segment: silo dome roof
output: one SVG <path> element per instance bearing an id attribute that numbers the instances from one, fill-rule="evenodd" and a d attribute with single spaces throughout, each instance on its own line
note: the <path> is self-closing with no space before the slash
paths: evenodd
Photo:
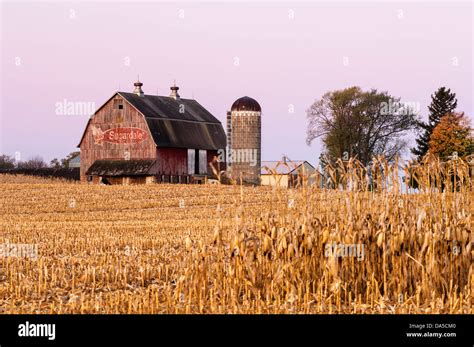
<path id="1" fill-rule="evenodd" d="M 245 96 L 238 99 L 232 104 L 231 111 L 254 111 L 261 112 L 261 108 L 258 102 L 254 99 L 250 97 L 246 96 Z"/>

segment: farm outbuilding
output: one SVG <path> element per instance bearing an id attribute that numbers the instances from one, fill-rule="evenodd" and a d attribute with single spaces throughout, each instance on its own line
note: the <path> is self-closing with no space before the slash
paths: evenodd
<path id="1" fill-rule="evenodd" d="M 321 186 L 321 174 L 307 161 L 302 160 L 290 161 L 284 158 L 280 161 L 263 161 L 261 171 L 261 185 L 286 187 L 290 188 L 299 186 L 305 184 Z"/>
<path id="2" fill-rule="evenodd" d="M 78 154 L 76 155 L 70 159 L 67 166 L 70 168 L 80 168 L 80 154 Z"/>
<path id="3" fill-rule="evenodd" d="M 147 183 L 158 182 L 183 183 L 200 182 L 206 178 L 214 175 L 213 165 L 219 171 L 225 169 L 225 163 L 216 159 L 226 147 L 226 135 L 220 121 L 194 99 L 186 99 L 179 96 L 177 86 L 172 86 L 170 96 L 162 96 L 143 94 L 141 82 L 136 82 L 134 92 L 116 92 L 90 118 L 79 144 L 81 152 L 80 163 L 80 171 L 81 181 L 102 182 L 113 184 Z"/>

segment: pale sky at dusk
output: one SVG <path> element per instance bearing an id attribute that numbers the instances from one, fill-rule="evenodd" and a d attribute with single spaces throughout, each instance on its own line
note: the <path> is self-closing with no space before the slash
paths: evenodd
<path id="1" fill-rule="evenodd" d="M 56 104 L 65 100 L 75 102 L 93 102 L 97 108 L 118 90 L 131 91 L 139 73 L 145 94 L 167 95 L 174 79 L 180 88 L 181 98 L 194 98 L 225 124 L 225 116 L 234 100 L 245 95 L 255 98 L 262 105 L 262 160 L 278 160 L 284 153 L 294 160 L 305 159 L 316 165 L 320 149 L 318 144 L 306 145 L 306 109 L 326 92 L 356 85 L 364 89 L 374 88 L 388 92 L 406 102 L 418 102 L 422 116 L 426 117 L 431 93 L 445 85 L 457 94 L 459 110 L 473 118 L 473 2 L 440 1 L 415 3 L 401 2 L 314 2 L 302 3 L 286 2 L 244 3 L 204 2 L 194 3 L 132 2 L 16 3 L 1 3 L 1 82 L 0 153 L 12 155 L 18 150 L 24 160 L 39 154 L 48 162 L 54 157 L 62 158 L 76 149 L 88 119 L 88 115 L 61 115 L 56 113 Z"/>

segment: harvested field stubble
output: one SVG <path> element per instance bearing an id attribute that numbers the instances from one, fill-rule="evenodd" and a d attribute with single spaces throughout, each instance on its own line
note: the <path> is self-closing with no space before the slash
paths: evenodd
<path id="1" fill-rule="evenodd" d="M 4 253 L 8 245 L 33 244 L 38 246 L 38 259 L 3 254 L 0 258 L 0 313 L 472 313 L 472 287 L 474 283 L 472 239 L 472 184 L 463 162 L 458 160 L 456 189 L 449 189 L 449 180 L 445 180 L 445 192 L 440 192 L 441 177 L 434 181 L 433 176 L 445 169 L 432 162 L 416 168 L 421 190 L 413 195 L 396 182 L 397 169 L 383 162 L 376 163 L 372 172 L 374 185 L 370 191 L 364 182 L 365 174 L 354 161 L 334 169 L 333 178 L 346 190 L 335 190 L 306 187 L 295 189 L 210 185 L 97 186 L 0 175 L 0 240 Z M 327 252 L 330 245 L 359 245 L 362 254 Z"/>

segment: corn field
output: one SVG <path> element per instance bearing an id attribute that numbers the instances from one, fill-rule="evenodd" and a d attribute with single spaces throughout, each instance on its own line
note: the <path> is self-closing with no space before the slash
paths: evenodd
<path id="1" fill-rule="evenodd" d="M 374 160 L 369 183 L 366 169 L 354 160 L 328 168 L 327 179 L 334 189 L 303 185 L 294 189 L 229 185 L 168 185 L 103 186 L 18 176 L 0 175 L 0 313 L 345 313 L 360 314 L 383 313 L 455 313 L 472 314 L 474 274 L 472 259 L 473 196 L 471 167 L 460 159 L 452 163 L 426 162 L 414 167 L 387 163 L 381 160 Z M 399 177 L 399 170 L 417 179 L 418 191 L 407 187 Z M 22 245 L 36 245 L 36 257 L 17 254 Z"/>

